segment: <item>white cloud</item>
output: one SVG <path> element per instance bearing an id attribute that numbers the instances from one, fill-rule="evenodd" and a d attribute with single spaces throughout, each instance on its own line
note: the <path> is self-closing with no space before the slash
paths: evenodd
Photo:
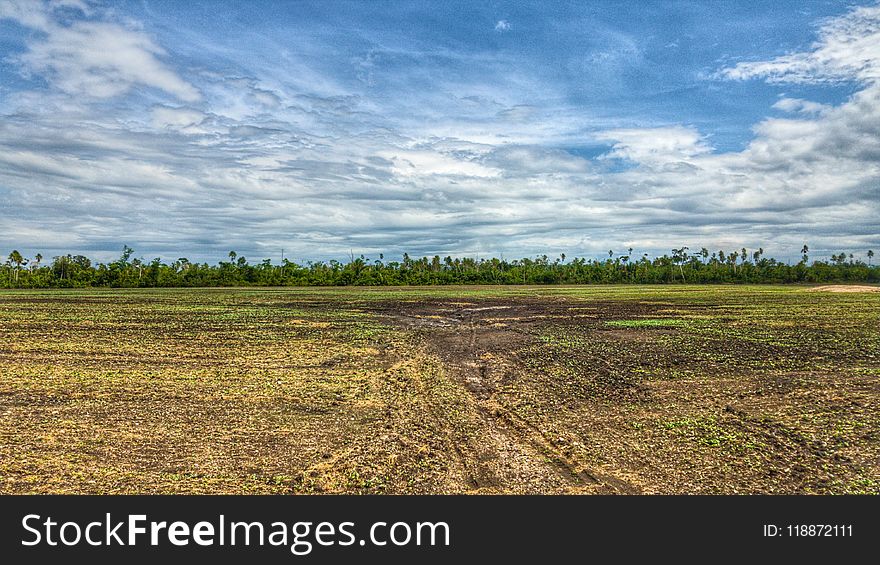
<path id="1" fill-rule="evenodd" d="M 28 41 L 28 51 L 16 58 L 25 71 L 43 76 L 55 87 L 71 95 L 98 98 L 108 98 L 127 93 L 136 86 L 146 86 L 164 91 L 183 101 L 192 102 L 201 99 L 200 92 L 159 59 L 167 54 L 151 37 L 142 31 L 107 21 L 79 20 L 64 26 L 53 18 L 53 8 L 41 3 L 24 3 L 5 0 L 0 6 L 0 18 L 13 19 L 22 25 L 44 32 Z M 54 5 L 54 8 L 69 6 L 70 2 Z"/>
<path id="2" fill-rule="evenodd" d="M 537 113 L 537 109 L 531 105 L 520 104 L 500 111 L 496 114 L 501 120 L 512 122 L 526 122 Z"/>
<path id="3" fill-rule="evenodd" d="M 49 14 L 45 5 L 41 2 L 30 0 L 0 0 L 0 20 L 5 19 L 9 19 L 17 21 L 23 25 L 36 30 L 46 31 L 50 26 Z"/>
<path id="4" fill-rule="evenodd" d="M 494 30 L 497 32 L 505 32 L 511 30 L 511 24 L 506 20 L 500 20 L 495 23 Z"/>
<path id="5" fill-rule="evenodd" d="M 598 139 L 613 142 L 612 150 L 601 157 L 625 159 L 647 165 L 656 165 L 679 161 L 687 161 L 699 155 L 710 152 L 711 148 L 701 134 L 693 128 L 680 126 L 670 127 L 617 129 L 603 132 L 597 135 Z"/>
<path id="6" fill-rule="evenodd" d="M 802 99 L 783 97 L 778 100 L 772 107 L 781 111 L 805 114 L 820 114 L 829 110 L 832 106 Z"/>
<path id="7" fill-rule="evenodd" d="M 280 106 L 281 102 L 280 98 L 274 93 L 270 91 L 256 88 L 252 89 L 252 95 L 255 101 L 264 106 L 271 108 L 276 108 Z"/>
<path id="8" fill-rule="evenodd" d="M 160 128 L 167 128 L 181 130 L 200 125 L 208 117 L 202 112 L 189 108 L 176 108 L 164 106 L 157 106 L 152 109 L 151 116 L 151 120 L 153 127 Z"/>
<path id="9" fill-rule="evenodd" d="M 496 177 L 501 173 L 498 169 L 487 167 L 477 162 L 429 150 L 407 150 L 389 151 L 377 152 L 378 156 L 387 159 L 393 163 L 392 171 L 396 174 L 405 177 L 419 176 L 442 175 L 474 177 Z"/>
<path id="10" fill-rule="evenodd" d="M 819 39 L 814 43 L 809 51 L 790 53 L 768 61 L 742 62 L 721 71 L 720 75 L 725 78 L 741 80 L 756 78 L 763 78 L 770 82 L 815 83 L 849 81 L 872 82 L 880 77 L 880 6 L 857 7 L 844 15 L 827 20 L 819 32 Z"/>
<path id="11" fill-rule="evenodd" d="M 582 174 L 591 172 L 592 168 L 590 162 L 585 159 L 574 156 L 564 151 L 531 146 L 508 145 L 495 148 L 486 158 L 485 162 L 504 171 L 507 176 L 562 175 Z"/>

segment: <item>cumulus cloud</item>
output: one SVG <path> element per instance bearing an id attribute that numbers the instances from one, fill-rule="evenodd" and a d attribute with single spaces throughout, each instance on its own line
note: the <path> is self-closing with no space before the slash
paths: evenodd
<path id="1" fill-rule="evenodd" d="M 785 112 L 808 114 L 820 114 L 826 112 L 832 106 L 802 99 L 783 97 L 778 100 L 772 107 Z"/>
<path id="2" fill-rule="evenodd" d="M 612 150 L 602 156 L 607 159 L 612 158 L 624 159 L 646 165 L 666 164 L 690 160 L 696 156 L 710 152 L 711 148 L 704 137 L 695 129 L 682 126 L 673 126 L 669 127 L 617 129 L 603 132 L 597 135 L 598 139 L 613 142 Z"/>
<path id="3" fill-rule="evenodd" d="M 511 30 L 511 24 L 506 20 L 500 20 L 495 23 L 494 30 L 497 32 L 505 32 Z"/>
<path id="4" fill-rule="evenodd" d="M 8 19 L 17 21 L 23 25 L 33 29 L 45 31 L 50 27 L 50 12 L 45 4 L 29 0 L 0 0 L 0 19 Z"/>
<path id="5" fill-rule="evenodd" d="M 54 17 L 59 8 L 72 5 L 68 3 L 45 4 L 37 2 L 22 2 L 6 0 L 0 6 L 0 18 L 11 19 L 22 25 L 43 32 L 28 41 L 28 50 L 16 59 L 24 71 L 45 77 L 53 86 L 69 94 L 99 98 L 107 98 L 126 93 L 136 86 L 156 88 L 187 102 L 200 100 L 200 92 L 160 59 L 168 54 L 145 32 L 108 21 L 79 20 L 65 26 Z M 85 9 L 85 4 L 75 3 L 73 5 Z"/>
<path id="6" fill-rule="evenodd" d="M 588 160 L 573 155 L 563 150 L 532 146 L 506 145 L 494 148 L 484 159 L 486 163 L 502 171 L 507 177 L 545 175 L 576 175 L 590 172 L 593 168 Z"/>
<path id="7" fill-rule="evenodd" d="M 740 80 L 760 78 L 773 82 L 812 83 L 851 81 L 874 82 L 880 77 L 880 6 L 875 5 L 855 8 L 844 15 L 830 19 L 819 29 L 819 38 L 808 51 L 791 53 L 766 61 L 742 62 L 721 71 L 722 77 Z"/>
<path id="8" fill-rule="evenodd" d="M 203 112 L 189 108 L 183 107 L 179 108 L 164 106 L 158 106 L 153 108 L 151 113 L 152 117 L 151 124 L 157 128 L 168 128 L 182 130 L 198 126 L 206 120 L 207 116 Z"/>
<path id="9" fill-rule="evenodd" d="M 401 150 L 397 151 L 379 151 L 378 156 L 389 160 L 393 164 L 392 169 L 394 173 L 403 177 L 441 175 L 472 177 L 497 177 L 500 171 L 462 157 L 429 150 Z"/>
<path id="10" fill-rule="evenodd" d="M 257 88 L 252 88 L 251 95 L 256 102 L 266 107 L 273 108 L 279 107 L 281 103 L 280 97 L 276 94 L 268 90 Z"/>

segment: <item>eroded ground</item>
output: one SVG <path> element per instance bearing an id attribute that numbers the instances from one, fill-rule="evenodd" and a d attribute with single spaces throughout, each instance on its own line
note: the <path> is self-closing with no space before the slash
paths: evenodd
<path id="1" fill-rule="evenodd" d="M 0 492 L 127 492 L 653 493 L 878 493 L 880 482 L 880 294 L 808 292 L 796 287 L 659 287 L 183 290 L 0 292 Z"/>

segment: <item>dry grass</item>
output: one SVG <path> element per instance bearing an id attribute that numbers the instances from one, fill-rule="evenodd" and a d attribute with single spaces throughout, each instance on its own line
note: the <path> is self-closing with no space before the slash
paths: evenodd
<path id="1" fill-rule="evenodd" d="M 823 285 L 825 286 L 814 287 L 807 290 L 811 292 L 824 292 L 847 293 L 876 292 L 880 292 L 880 287 L 863 285 Z"/>

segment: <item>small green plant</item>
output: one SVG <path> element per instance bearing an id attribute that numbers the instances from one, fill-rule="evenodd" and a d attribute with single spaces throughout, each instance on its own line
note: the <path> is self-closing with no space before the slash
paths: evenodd
<path id="1" fill-rule="evenodd" d="M 687 321 L 680 319 L 671 318 L 667 319 L 646 319 L 624 320 L 613 320 L 604 322 L 607 326 L 625 328 L 654 328 L 679 327 L 687 325 Z"/>
<path id="2" fill-rule="evenodd" d="M 719 424 L 716 418 L 712 417 L 704 418 L 686 418 L 672 421 L 664 422 L 663 426 L 668 430 L 673 430 L 680 435 L 694 440 L 705 446 L 714 447 L 720 447 L 734 443 L 737 439 L 737 435 L 729 431 Z"/>

